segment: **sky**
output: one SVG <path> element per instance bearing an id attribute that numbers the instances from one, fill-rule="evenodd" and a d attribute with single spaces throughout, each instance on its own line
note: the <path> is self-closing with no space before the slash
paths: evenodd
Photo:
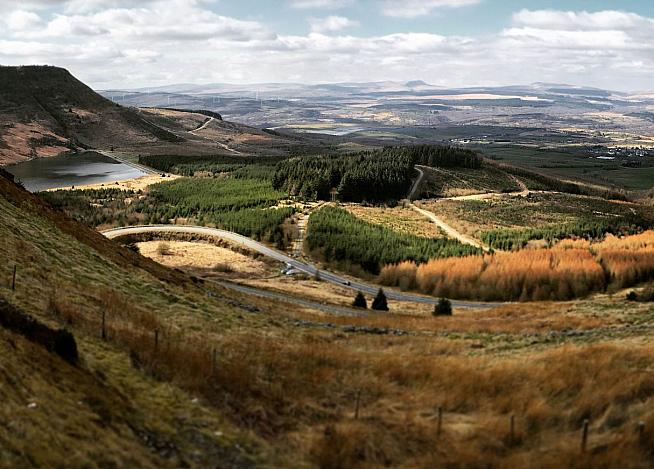
<path id="1" fill-rule="evenodd" d="M 0 65 L 50 64 L 68 68 L 73 74 L 96 89 L 146 87 L 182 83 L 319 83 L 422 80 L 431 84 L 450 87 L 520 85 L 541 82 L 591 86 L 623 91 L 654 91 L 654 0 L 207 0 L 0 0 Z"/>

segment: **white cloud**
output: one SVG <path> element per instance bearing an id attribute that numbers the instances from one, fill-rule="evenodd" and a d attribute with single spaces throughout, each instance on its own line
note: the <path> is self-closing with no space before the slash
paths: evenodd
<path id="1" fill-rule="evenodd" d="M 654 28 L 654 20 L 632 13 L 617 11 L 602 11 L 590 13 L 586 11 L 577 12 L 573 11 L 539 10 L 528 10 L 524 9 L 512 16 L 514 24 L 530 27 L 557 30 L 633 30 L 639 28 Z"/>
<path id="2" fill-rule="evenodd" d="M 44 27 L 37 25 L 29 31 L 23 31 L 23 36 L 31 38 L 69 38 L 73 36 L 107 36 L 109 40 L 139 42 L 158 40 L 169 42 L 203 40 L 218 38 L 234 41 L 246 41 L 258 38 L 274 38 L 275 36 L 263 24 L 253 21 L 244 21 L 219 15 L 198 7 L 198 2 L 185 2 L 181 0 L 158 0 L 147 7 L 128 9 L 124 8 L 108 9 L 94 13 L 69 15 L 58 14 Z"/>
<path id="3" fill-rule="evenodd" d="M 33 12 L 21 10 L 16 10 L 8 13 L 5 17 L 0 20 L 4 23 L 9 30 L 16 32 L 31 29 L 42 26 L 42 21 L 39 15 Z"/>
<path id="4" fill-rule="evenodd" d="M 312 32 L 305 35 L 292 35 L 275 32 L 265 23 L 220 15 L 220 1 L 213 7 L 205 0 L 154 0 L 129 3 L 125 0 L 70 0 L 53 9 L 31 10 L 21 3 L 0 1 L 0 5 L 10 5 L 0 18 L 0 63 L 9 65 L 47 63 L 66 67 L 82 79 L 98 87 L 132 87 L 181 82 L 242 82 L 300 81 L 304 82 L 406 80 L 418 78 L 444 86 L 492 85 L 548 81 L 618 88 L 651 88 L 651 77 L 654 72 L 654 26 L 653 19 L 625 12 L 571 12 L 548 10 L 523 10 L 513 15 L 511 25 L 504 30 L 480 37 L 461 37 L 408 31 L 394 34 L 358 35 L 362 29 L 345 30 L 357 24 L 345 16 L 334 15 L 311 19 Z M 412 14 L 435 12 L 434 8 L 462 6 L 463 1 L 407 1 L 401 4 L 406 8 L 415 7 Z M 304 5 L 312 4 L 313 8 L 335 6 L 338 2 L 319 0 L 301 0 Z M 83 2 L 85 11 L 70 12 L 66 9 L 74 2 Z M 57 2 L 40 1 L 52 7 Z M 295 16 L 304 17 L 304 12 L 296 12 Z M 100 2 L 111 7 L 99 7 Z"/>
<path id="5" fill-rule="evenodd" d="M 343 8 L 353 3 L 352 0 L 290 0 L 290 4 L 293 8 L 302 9 L 338 9 Z"/>
<path id="6" fill-rule="evenodd" d="M 358 26 L 360 22 L 351 20 L 345 17 L 332 15 L 325 18 L 310 18 L 309 21 L 312 32 L 332 32 L 341 30 L 346 28 Z"/>
<path id="7" fill-rule="evenodd" d="M 428 15 L 439 9 L 448 8 L 457 8 L 479 4 L 483 0 L 406 0 L 402 1 L 392 0 L 385 0 L 382 11 L 387 16 L 405 18 L 413 18 Z"/>

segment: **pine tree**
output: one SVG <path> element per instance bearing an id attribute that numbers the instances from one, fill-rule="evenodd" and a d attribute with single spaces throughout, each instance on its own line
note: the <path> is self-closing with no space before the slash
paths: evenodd
<path id="1" fill-rule="evenodd" d="M 358 292 L 355 298 L 353 303 L 353 307 L 358 308 L 367 309 L 367 302 L 365 297 L 362 292 Z"/>
<path id="2" fill-rule="evenodd" d="M 436 316 L 452 316 L 452 306 L 450 300 L 444 298 L 440 298 L 437 304 L 435 305 L 433 315 Z"/>
<path id="3" fill-rule="evenodd" d="M 373 299 L 372 308 L 373 310 L 384 311 L 388 311 L 389 309 L 388 307 L 386 295 L 384 294 L 383 289 L 380 288 L 374 300 Z"/>

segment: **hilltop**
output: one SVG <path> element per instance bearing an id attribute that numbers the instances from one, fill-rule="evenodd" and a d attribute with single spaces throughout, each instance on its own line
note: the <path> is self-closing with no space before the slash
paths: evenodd
<path id="1" fill-rule="evenodd" d="M 219 113 L 210 111 L 171 111 L 163 109 L 142 109 L 121 106 L 95 92 L 64 69 L 50 66 L 23 66 L 19 67 L 0 67 L 0 166 L 38 157 L 46 157 L 68 152 L 86 149 L 114 150 L 129 154 L 257 154 L 265 149 L 284 154 L 296 148 L 316 144 L 309 139 L 263 131 L 248 126 L 223 122 Z M 232 141 L 237 148 L 231 148 Z"/>
<path id="2" fill-rule="evenodd" d="M 87 148 L 108 148 L 114 145 L 118 146 L 150 144 L 160 142 L 180 142 L 181 138 L 149 122 L 137 111 L 119 106 L 104 98 L 76 79 L 66 70 L 55 67 L 28 66 L 24 67 L 0 67 L 0 164 L 22 161 L 29 158 L 53 155 L 68 151 Z"/>

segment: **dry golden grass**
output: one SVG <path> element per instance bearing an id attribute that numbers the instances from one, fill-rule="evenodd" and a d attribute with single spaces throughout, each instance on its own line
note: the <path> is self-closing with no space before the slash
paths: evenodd
<path id="1" fill-rule="evenodd" d="M 418 213 L 409 208 L 397 207 L 392 208 L 384 207 L 365 207 L 358 205 L 351 204 L 346 206 L 347 211 L 360 218 L 371 223 L 378 224 L 398 232 L 431 238 L 443 237 L 443 234 L 437 226 Z"/>
<path id="2" fill-rule="evenodd" d="M 499 252 L 482 256 L 436 259 L 420 265 L 408 261 L 383 267 L 378 282 L 388 286 L 397 286 L 405 290 L 416 289 L 424 293 L 451 298 L 470 298 L 490 301 L 501 300 L 539 301 L 546 300 L 565 300 L 584 297 L 591 293 L 606 290 L 615 291 L 651 279 L 654 274 L 654 231 L 649 231 L 641 234 L 622 238 L 609 236 L 603 242 L 592 244 L 585 241 L 566 240 L 551 248 L 528 249 L 515 252 Z"/>
<path id="3" fill-rule="evenodd" d="M 0 443 L 15 455 L 27 454 L 22 465 L 54 466 L 64 458 L 72 466 L 201 466 L 237 463 L 236 456 L 255 455 L 258 464 L 276 467 L 612 467 L 618 465 L 649 467 L 654 446 L 654 389 L 652 332 L 654 313 L 653 305 L 603 297 L 581 302 L 506 305 L 500 309 L 471 312 L 456 310 L 452 318 L 434 318 L 405 311 L 403 315 L 381 314 L 365 318 L 330 318 L 285 304 L 239 295 L 176 275 L 115 248 L 99 237 L 85 242 L 61 231 L 57 224 L 1 199 L 0 251 L 8 261 L 0 269 L 0 291 L 14 303 L 45 322 L 69 326 L 80 344 L 81 368 L 62 368 L 49 354 L 0 331 L 0 421 Z M 403 329 L 407 335 L 352 333 L 343 328 L 354 324 Z M 581 424 L 587 417 L 591 423 L 588 453 L 579 452 Z M 13 293 L 5 286 L 10 265 L 19 263 L 18 289 Z M 550 338 L 548 333 L 572 328 L 583 334 Z M 444 410 L 442 434 L 437 433 L 437 407 Z M 174 456 L 153 456 L 153 450 L 174 448 Z M 515 415 L 516 431 L 512 439 L 507 426 L 511 414 Z M 645 432 L 640 439 L 633 429 L 639 421 L 645 422 Z M 27 409 L 27 399 L 37 395 L 38 409 Z M 103 311 L 107 340 L 101 340 Z M 360 398 L 358 419 L 354 418 L 357 394 Z M 589 251 L 587 246 L 567 246 L 572 249 Z M 257 312 L 241 306 L 257 305 Z"/>
<path id="4" fill-rule="evenodd" d="M 277 450 L 321 467 L 370 467 L 383 466 L 428 467 L 447 464 L 485 465 L 504 467 L 540 464 L 544 467 L 609 464 L 622 456 L 637 466 L 645 464 L 654 445 L 650 431 L 640 440 L 634 431 L 636 421 L 645 420 L 647 429 L 654 424 L 654 415 L 649 404 L 654 394 L 654 378 L 650 371 L 654 348 L 649 345 L 570 345 L 514 356 L 466 355 L 464 342 L 428 337 L 347 337 L 332 333 L 313 333 L 291 339 L 248 333 L 231 334 L 216 340 L 201 331 L 189 333 L 164 325 L 148 314 L 129 312 L 129 306 L 114 297 L 106 297 L 107 304 L 118 303 L 122 315 L 108 325 L 110 339 L 128 348 L 134 365 L 158 378 L 198 393 L 238 423 L 275 442 Z M 579 455 L 579 432 L 583 419 L 591 419 L 590 452 Z M 443 432 L 439 436 L 435 419 L 439 405 L 444 409 Z M 511 439 L 508 424 L 510 414 L 516 416 L 516 432 Z M 357 396 L 360 392 L 359 419 L 354 418 Z M 161 331 L 155 344 L 151 328 Z"/>
<path id="5" fill-rule="evenodd" d="M 384 267 L 378 279 L 384 285 L 399 286 L 404 289 L 414 289 L 436 296 L 455 298 L 472 298 L 490 301 L 503 300 L 564 300 L 585 296 L 591 292 L 601 290 L 604 286 L 604 272 L 589 251 L 577 249 L 535 249 L 508 253 L 500 252 L 488 255 L 433 260 L 418 266 L 411 261 Z"/>
<path id="6" fill-rule="evenodd" d="M 168 251 L 167 255 L 161 255 L 158 249 L 162 241 L 150 241 L 136 244 L 141 254 L 159 263 L 171 267 L 192 270 L 215 271 L 217 266 L 229 267 L 229 272 L 223 272 L 240 276 L 253 277 L 262 277 L 270 274 L 270 265 L 241 253 L 235 252 L 227 248 L 207 243 L 179 241 L 167 241 Z"/>
<path id="7" fill-rule="evenodd" d="M 85 185 L 79 186 L 74 186 L 74 190 L 84 190 L 110 188 L 136 192 L 144 190 L 151 185 L 169 181 L 179 178 L 180 176 L 171 174 L 167 176 L 155 175 L 147 175 L 137 178 L 119 181 L 116 182 Z M 73 186 L 53 189 L 50 191 L 63 190 L 69 190 L 73 189 Z"/>

